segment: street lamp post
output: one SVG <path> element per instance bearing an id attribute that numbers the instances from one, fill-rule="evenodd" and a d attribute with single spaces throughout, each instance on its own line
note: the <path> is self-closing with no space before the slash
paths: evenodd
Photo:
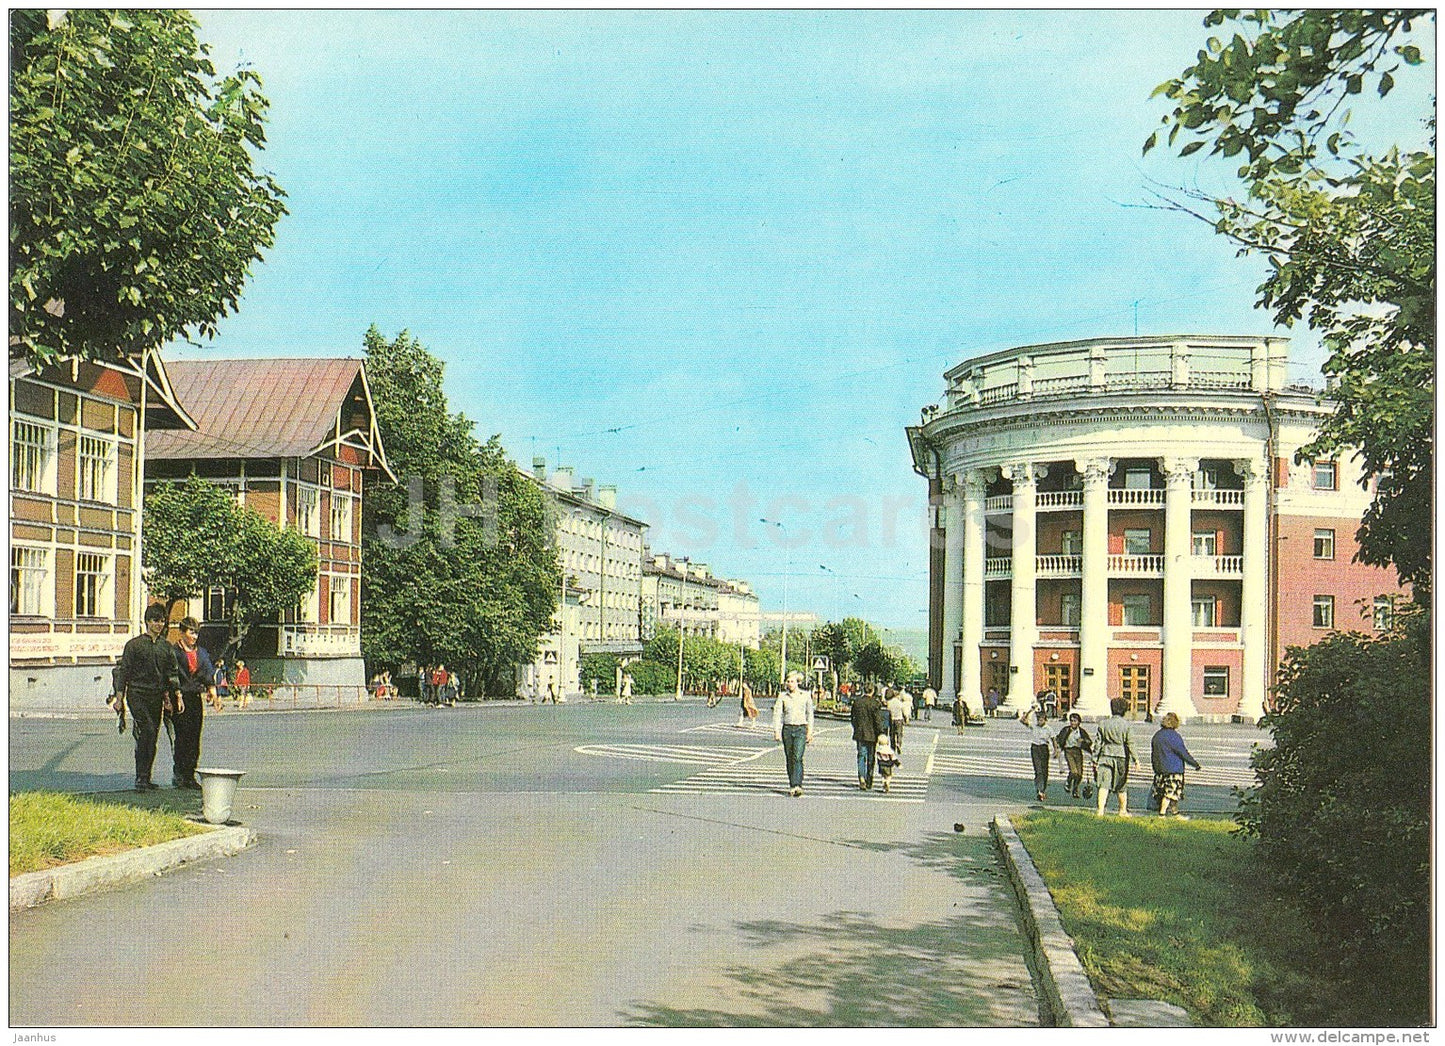
<path id="1" fill-rule="evenodd" d="M 678 649 L 678 665 L 675 701 L 681 701 L 683 694 L 683 664 L 684 650 L 683 609 L 686 597 L 685 592 L 688 560 L 683 560 L 680 564 L 679 600 L 678 629 L 679 634 Z"/>
<path id="2" fill-rule="evenodd" d="M 783 617 L 781 647 L 780 684 L 786 683 L 787 667 L 788 600 L 788 588 L 791 569 L 791 551 L 785 540 L 785 561 L 783 607 Z M 780 522 L 760 517 L 760 522 L 778 527 L 786 536 L 787 528 Z"/>

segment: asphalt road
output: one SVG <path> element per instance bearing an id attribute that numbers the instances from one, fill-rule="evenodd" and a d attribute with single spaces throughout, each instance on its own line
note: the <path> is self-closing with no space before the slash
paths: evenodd
<path id="1" fill-rule="evenodd" d="M 235 816 L 258 829 L 260 844 L 243 854 L 116 891 L 13 914 L 10 921 L 10 1020 L 15 1026 L 1025 1026 L 1038 1016 L 1011 900 L 984 831 L 988 818 L 1032 803 L 1025 734 L 1006 720 L 958 736 L 942 717 L 910 728 L 893 792 L 859 793 L 848 725 L 823 719 L 807 757 L 806 796 L 788 798 L 781 753 L 767 728 L 738 729 L 731 711 L 688 702 L 208 715 L 202 763 L 245 769 Z M 11 719 L 10 789 L 113 790 L 130 784 L 130 747 L 108 720 Z M 1198 756 L 1221 781 L 1237 773 L 1255 733 L 1237 727 L 1185 731 Z M 1228 807 L 1228 786 L 1192 787 L 1186 804 L 1197 810 Z M 129 988 L 101 992 L 118 974 Z"/>

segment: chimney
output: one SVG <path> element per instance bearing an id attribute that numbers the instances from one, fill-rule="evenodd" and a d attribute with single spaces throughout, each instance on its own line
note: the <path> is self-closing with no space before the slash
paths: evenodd
<path id="1" fill-rule="evenodd" d="M 594 480 L 590 477 L 581 479 L 581 493 L 583 498 L 590 501 L 593 499 L 593 492 Z"/>
<path id="2" fill-rule="evenodd" d="M 574 469 L 571 467 L 558 467 L 554 473 L 553 485 L 562 491 L 570 493 L 573 489 L 573 477 Z"/>
<path id="3" fill-rule="evenodd" d="M 546 482 L 546 459 L 542 456 L 534 456 L 532 464 L 533 470 L 533 476 L 540 482 Z"/>
<path id="4" fill-rule="evenodd" d="M 617 487 L 614 485 L 603 485 L 598 488 L 597 501 L 603 508 L 614 511 L 616 510 L 616 503 Z"/>

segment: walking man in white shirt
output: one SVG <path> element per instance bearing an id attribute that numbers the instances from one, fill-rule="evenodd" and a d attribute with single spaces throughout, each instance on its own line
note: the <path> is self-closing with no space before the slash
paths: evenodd
<path id="1" fill-rule="evenodd" d="M 814 705 L 811 693 L 798 689 L 802 673 L 795 671 L 787 673 L 784 689 L 775 703 L 773 711 L 773 723 L 775 738 L 783 743 L 791 796 L 798 797 L 803 794 L 804 753 L 806 744 L 812 741 L 814 730 Z"/>

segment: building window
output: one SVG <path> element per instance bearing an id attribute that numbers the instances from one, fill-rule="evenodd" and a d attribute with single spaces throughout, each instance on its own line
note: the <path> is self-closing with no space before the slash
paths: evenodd
<path id="1" fill-rule="evenodd" d="M 1124 472 L 1124 489 L 1133 490 L 1144 490 L 1152 488 L 1152 470 L 1147 466 L 1132 466 L 1126 468 Z"/>
<path id="2" fill-rule="evenodd" d="M 12 421 L 12 489 L 54 494 L 54 430 L 45 425 L 24 421 L 17 418 Z"/>
<path id="3" fill-rule="evenodd" d="M 1202 531 L 1192 533 L 1192 550 L 1194 556 L 1217 556 L 1217 533 L 1213 531 Z"/>
<path id="4" fill-rule="evenodd" d="M 1128 626 L 1147 626 L 1151 624 L 1151 600 L 1148 594 L 1124 595 L 1122 599 L 1123 617 L 1123 625 Z"/>
<path id="5" fill-rule="evenodd" d="M 91 553 L 81 553 L 76 556 L 75 579 L 75 612 L 77 617 L 113 617 L 113 603 L 107 605 L 110 588 L 109 556 Z"/>
<path id="6" fill-rule="evenodd" d="M 1191 599 L 1191 618 L 1193 627 L 1211 628 L 1216 626 L 1217 618 L 1217 601 L 1215 596 L 1204 596 Z"/>
<path id="7" fill-rule="evenodd" d="M 1148 529 L 1125 529 L 1124 534 L 1124 550 L 1126 555 L 1135 556 L 1148 555 L 1152 553 L 1152 532 Z"/>
<path id="8" fill-rule="evenodd" d="M 301 533 L 311 537 L 320 537 L 319 516 L 319 489 L 312 487 L 300 486 L 298 490 L 297 515 L 297 526 Z"/>
<path id="9" fill-rule="evenodd" d="M 1376 596 L 1373 601 L 1372 611 L 1373 627 L 1377 630 L 1385 631 L 1390 629 L 1393 624 L 1393 599 L 1388 596 Z"/>
<path id="10" fill-rule="evenodd" d="M 205 599 L 204 616 L 206 621 L 225 621 L 230 619 L 234 605 L 234 594 L 223 586 L 212 586 L 207 590 Z"/>
<path id="11" fill-rule="evenodd" d="M 109 440 L 88 435 L 82 435 L 79 440 L 79 488 L 78 495 L 81 500 L 96 501 L 114 504 L 116 500 L 115 457 L 115 444 Z"/>
<path id="12" fill-rule="evenodd" d="M 1080 531 L 1066 530 L 1061 534 L 1060 548 L 1061 554 L 1068 556 L 1082 554 L 1082 541 Z"/>
<path id="13" fill-rule="evenodd" d="M 350 582 L 347 576 L 332 576 L 329 591 L 329 619 L 331 624 L 350 624 L 351 620 L 350 597 Z"/>
<path id="14" fill-rule="evenodd" d="M 1335 531 L 1331 529 L 1316 529 L 1314 533 L 1313 546 L 1315 559 L 1324 560 L 1333 560 L 1335 556 Z"/>
<path id="15" fill-rule="evenodd" d="M 319 622 L 319 596 L 316 585 L 314 583 L 312 588 L 303 596 L 296 613 L 297 622 L 313 624 Z"/>
<path id="16" fill-rule="evenodd" d="M 1227 666 L 1205 666 L 1203 673 L 1203 696 L 1210 697 L 1227 697 L 1229 693 L 1229 670 Z"/>
<path id="17" fill-rule="evenodd" d="M 1333 461 L 1315 461 L 1313 465 L 1313 487 L 1317 490 L 1327 490 L 1332 491 L 1337 489 L 1338 476 L 1337 471 L 1337 463 Z"/>
<path id="18" fill-rule="evenodd" d="M 49 581 L 49 565 L 50 553 L 48 549 L 13 545 L 10 593 L 10 614 L 15 615 L 49 616 L 52 602 Z"/>
<path id="19" fill-rule="evenodd" d="M 1060 608 L 1061 624 L 1067 627 L 1078 627 L 1080 620 L 1080 596 L 1075 593 L 1063 593 L 1060 598 Z"/>
<path id="20" fill-rule="evenodd" d="M 1334 619 L 1335 601 L 1332 595 L 1316 595 L 1313 600 L 1313 627 L 1329 629 L 1334 627 Z"/>
<path id="21" fill-rule="evenodd" d="M 334 492 L 331 497 L 330 516 L 330 540 L 350 542 L 352 535 L 352 499 Z"/>
<path id="22" fill-rule="evenodd" d="M 1217 465 L 1203 465 L 1192 474 L 1192 484 L 1194 490 L 1215 490 L 1220 489 L 1220 471 Z"/>

